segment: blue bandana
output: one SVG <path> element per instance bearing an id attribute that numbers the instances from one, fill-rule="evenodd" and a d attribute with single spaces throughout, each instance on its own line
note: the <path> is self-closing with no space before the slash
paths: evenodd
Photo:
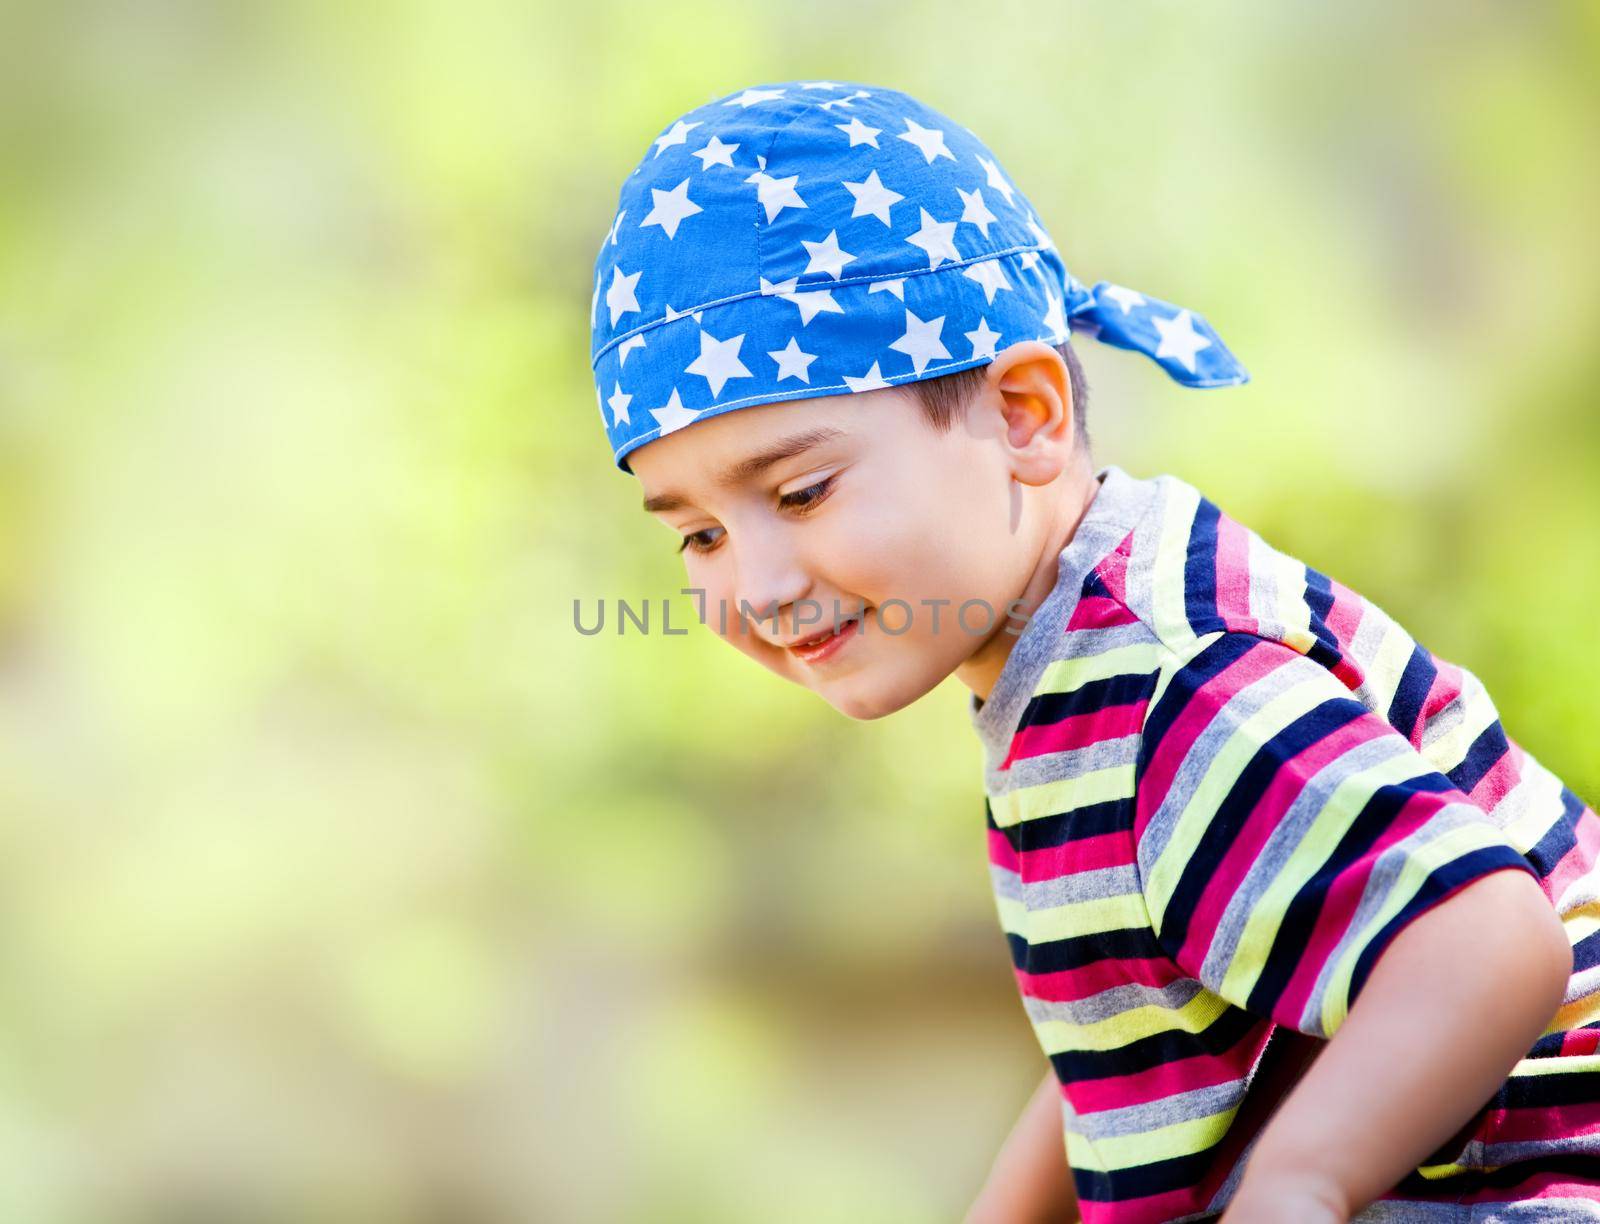
<path id="1" fill-rule="evenodd" d="M 599 250 L 591 309 L 592 359 L 600 411 L 619 468 L 636 447 L 703 418 L 762 403 L 869 390 L 986 364 L 1004 347 L 1026 339 L 1058 345 L 1076 331 L 1150 357 L 1183 386 L 1206 387 L 1241 384 L 1250 377 L 1201 315 L 1103 280 L 1088 288 L 1070 274 L 1032 206 L 973 132 L 899 91 L 850 83 L 796 81 L 747 89 L 693 109 L 664 130 L 623 185 L 614 220 Z"/>

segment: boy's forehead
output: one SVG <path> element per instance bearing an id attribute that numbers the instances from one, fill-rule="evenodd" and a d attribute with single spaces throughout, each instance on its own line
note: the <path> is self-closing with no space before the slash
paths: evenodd
<path id="1" fill-rule="evenodd" d="M 884 388 L 867 395 L 814 397 L 755 406 L 747 410 L 713 416 L 638 447 L 629 456 L 629 463 L 644 489 L 647 509 L 660 510 L 659 503 L 685 499 L 690 491 L 712 488 L 730 488 L 757 478 L 777 464 L 832 443 L 848 442 L 869 431 L 890 425 L 891 401 L 904 395 L 897 388 Z"/>

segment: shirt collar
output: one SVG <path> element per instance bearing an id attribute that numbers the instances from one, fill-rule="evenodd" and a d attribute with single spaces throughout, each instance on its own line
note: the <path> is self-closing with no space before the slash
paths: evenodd
<path id="1" fill-rule="evenodd" d="M 1147 511 L 1160 490 L 1155 479 L 1136 479 L 1116 464 L 1107 464 L 1095 473 L 1101 486 L 1059 556 L 1056 583 L 1020 632 L 987 700 L 980 702 L 975 692 L 968 695 L 969 717 L 985 747 L 988 771 L 992 773 L 1003 760 L 1021 713 L 1043 668 L 1058 654 L 1059 639 L 1079 599 L 1083 584 L 1090 571 L 1125 538 Z"/>

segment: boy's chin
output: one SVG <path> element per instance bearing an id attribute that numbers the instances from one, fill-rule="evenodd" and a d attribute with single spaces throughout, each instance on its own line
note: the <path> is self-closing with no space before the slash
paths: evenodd
<path id="1" fill-rule="evenodd" d="M 805 685 L 840 713 L 860 721 L 870 721 L 887 716 L 907 707 L 937 687 L 938 677 L 928 684 L 909 677 L 884 677 L 862 672 L 832 680 L 824 679 Z"/>

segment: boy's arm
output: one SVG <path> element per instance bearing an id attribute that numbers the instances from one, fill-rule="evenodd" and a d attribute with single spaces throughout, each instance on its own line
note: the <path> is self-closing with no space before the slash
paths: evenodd
<path id="1" fill-rule="evenodd" d="M 1346 1020 L 1260 1134 L 1223 1224 L 1252 1224 L 1256 1221 L 1343 1221 L 1399 1182 L 1482 1107 L 1550 1023 L 1561 1004 L 1572 967 L 1572 949 L 1559 918 L 1537 883 L 1520 871 L 1501 870 L 1476 880 L 1405 927 L 1381 955 Z"/>
<path id="2" fill-rule="evenodd" d="M 994 1161 L 983 1187 L 964 1220 L 964 1224 L 1073 1224 L 1079 1219 L 1075 1192 L 1065 1157 L 1060 1084 L 1052 1067 L 1035 1090 Z"/>

